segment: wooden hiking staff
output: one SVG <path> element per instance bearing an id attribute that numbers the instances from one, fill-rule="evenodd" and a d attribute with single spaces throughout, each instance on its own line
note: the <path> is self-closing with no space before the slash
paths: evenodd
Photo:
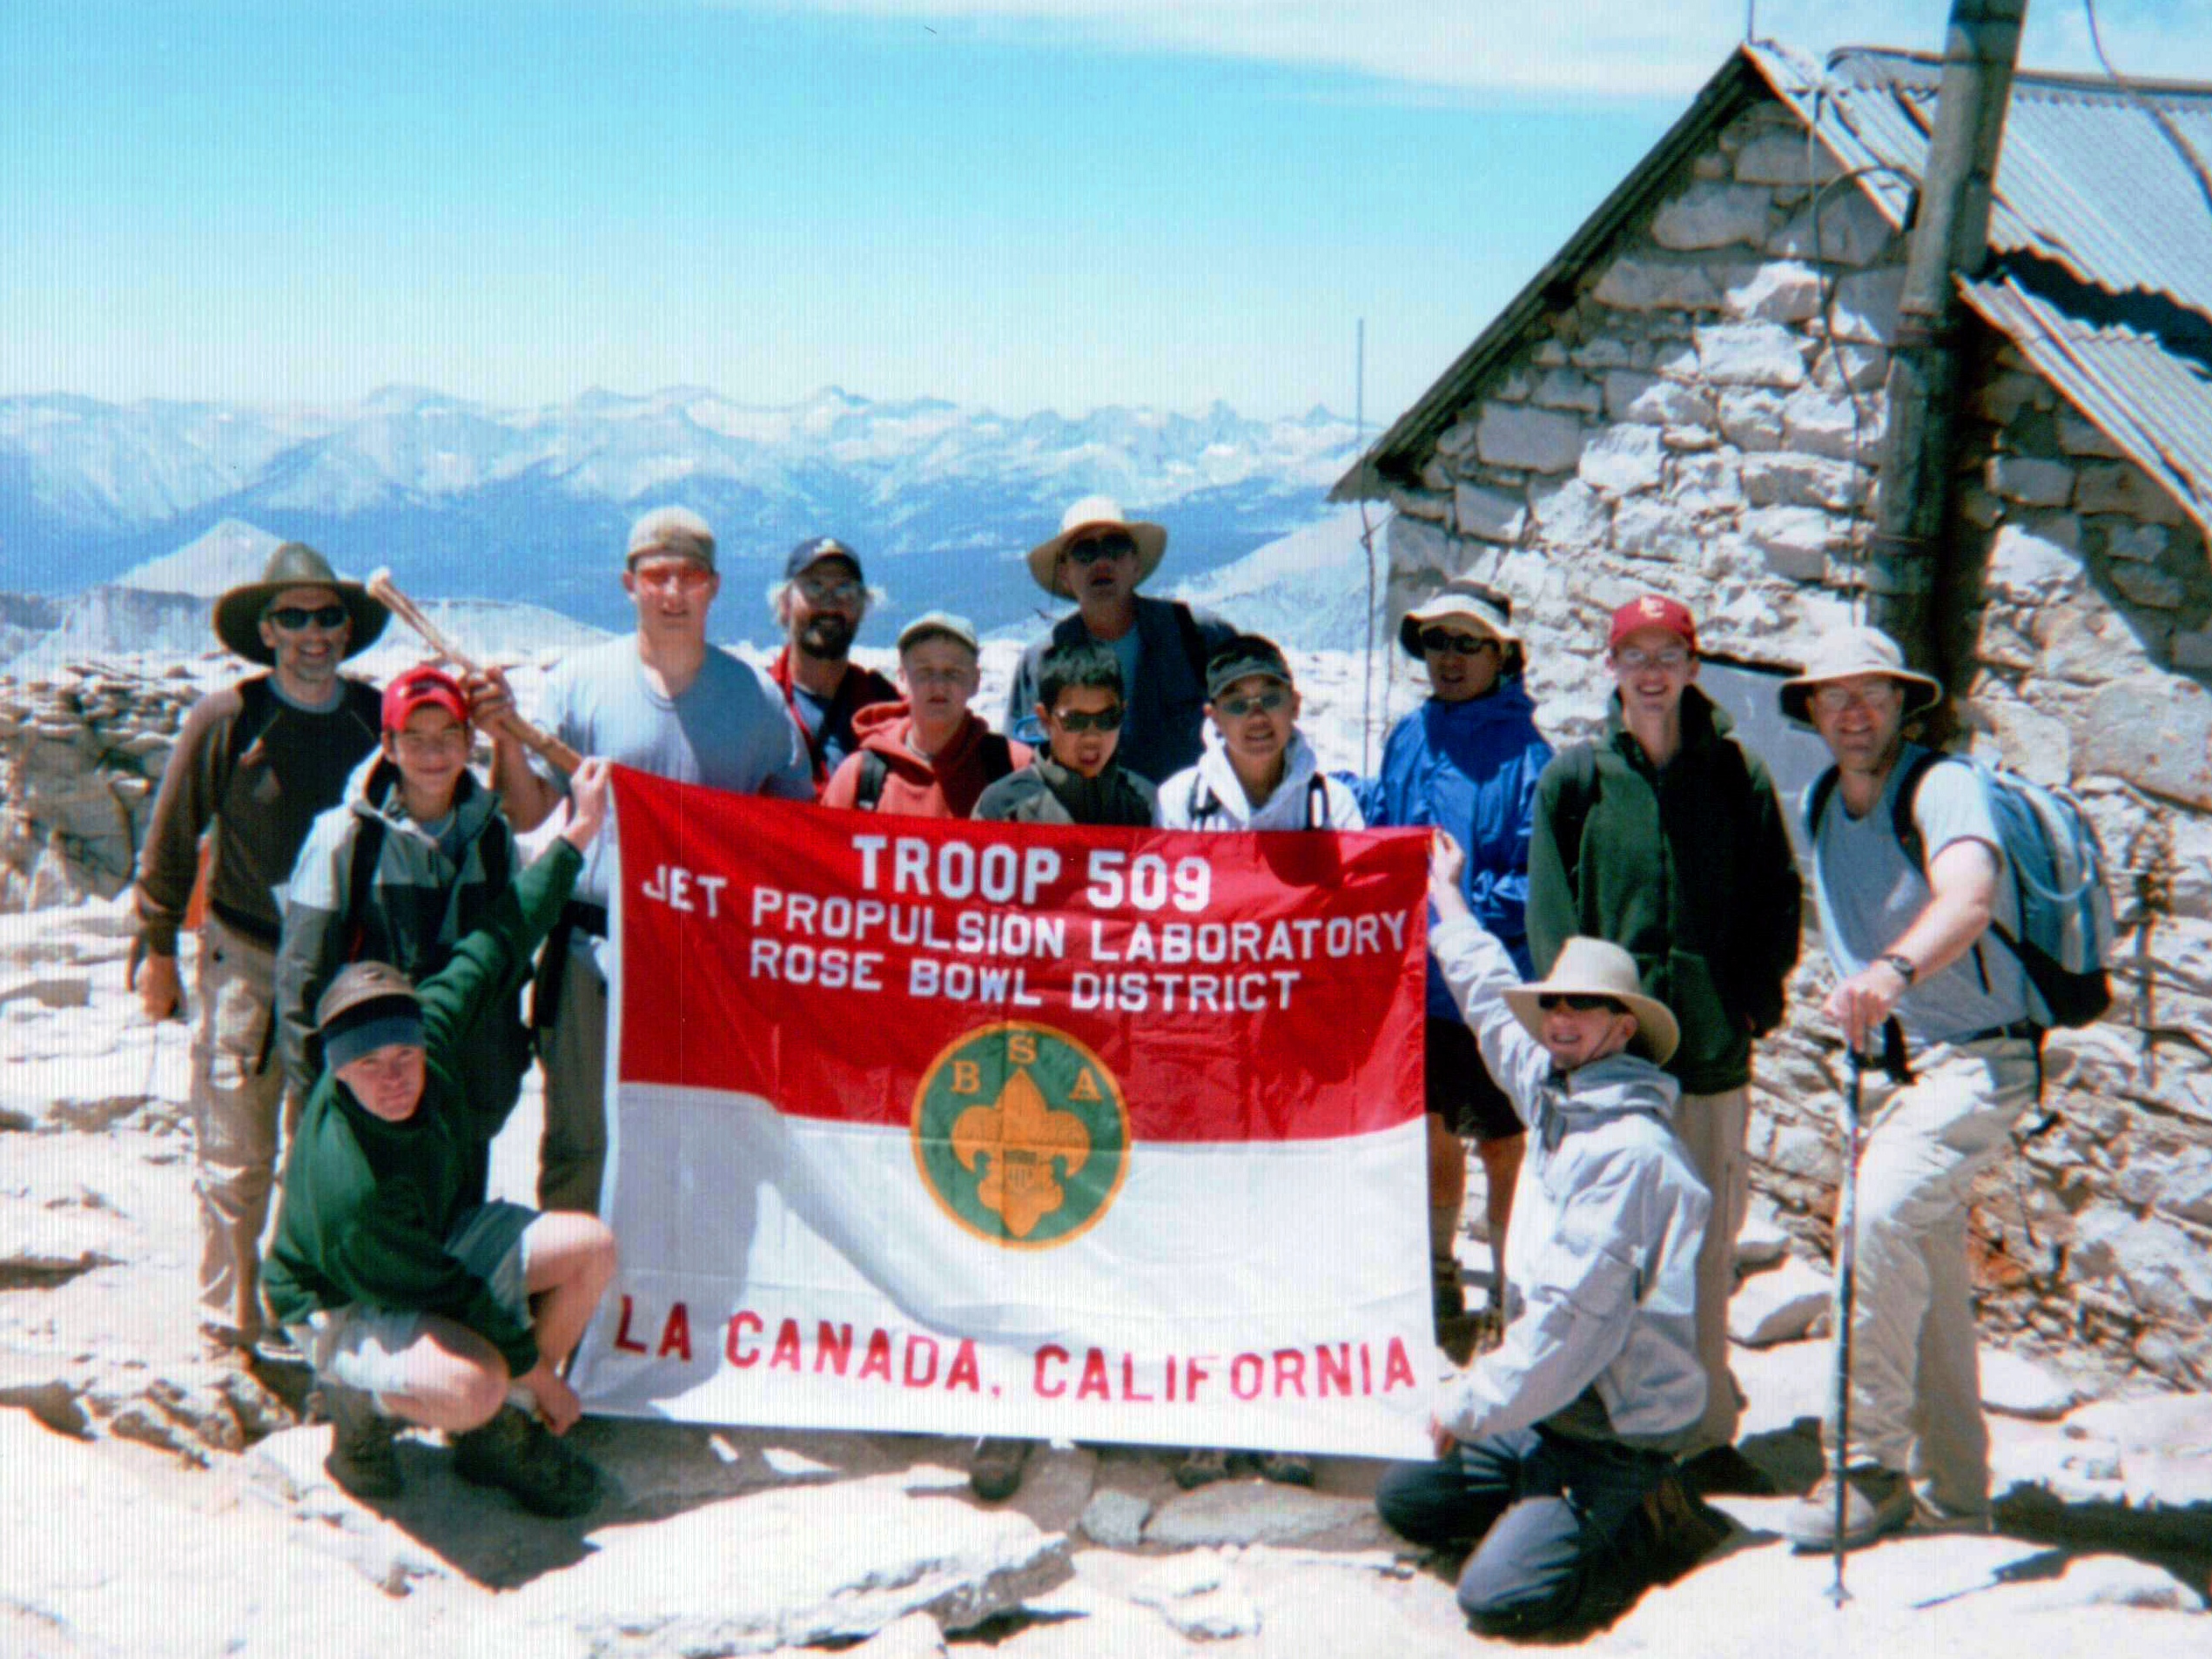
<path id="1" fill-rule="evenodd" d="M 386 606 L 392 614 L 418 634 L 435 654 L 446 659 L 467 675 L 481 675 L 484 671 L 433 623 L 416 603 L 395 586 L 387 568 L 380 568 L 366 579 L 366 592 Z M 514 713 L 498 722 L 502 729 L 565 774 L 572 774 L 583 763 L 583 757 L 568 744 Z"/>

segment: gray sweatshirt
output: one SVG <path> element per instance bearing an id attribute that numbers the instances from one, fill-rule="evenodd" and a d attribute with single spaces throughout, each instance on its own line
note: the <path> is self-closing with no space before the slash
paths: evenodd
<path id="1" fill-rule="evenodd" d="M 1529 1149 L 1517 1185 L 1505 1268 L 1512 1301 L 1503 1342 L 1448 1386 L 1436 1415 L 1462 1441 L 1543 1423 L 1561 1433 L 1667 1452 L 1682 1450 L 1703 1411 L 1707 1387 L 1694 1343 L 1694 1264 L 1711 1202 L 1670 1127 L 1679 1087 L 1658 1065 L 1622 1051 L 1562 1074 L 1505 1004 L 1503 991 L 1521 983 L 1505 949 L 1470 919 L 1453 919 L 1431 934 L 1431 950 L 1492 1073 L 1530 1130 Z"/>

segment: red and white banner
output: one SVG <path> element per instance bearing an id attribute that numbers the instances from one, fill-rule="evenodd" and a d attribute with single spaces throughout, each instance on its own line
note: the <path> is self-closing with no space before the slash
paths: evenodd
<path id="1" fill-rule="evenodd" d="M 608 1206 L 622 1267 L 578 1357 L 573 1379 L 593 1410 L 717 1421 L 1400 1455 L 1424 1453 L 1432 1361 L 1421 1034 L 1427 837 L 1412 831 L 1207 835 L 945 822 L 834 811 L 674 784 L 618 768 L 615 1015 L 610 1044 Z"/>

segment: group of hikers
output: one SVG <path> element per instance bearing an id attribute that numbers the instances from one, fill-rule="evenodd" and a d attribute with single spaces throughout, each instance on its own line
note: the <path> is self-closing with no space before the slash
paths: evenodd
<path id="1" fill-rule="evenodd" d="M 854 549 L 826 535 L 797 545 L 770 599 L 783 645 L 763 671 L 707 640 L 721 581 L 713 531 L 687 508 L 656 508 L 631 527 L 621 570 L 636 631 L 563 658 L 548 674 L 539 721 L 585 762 L 564 774 L 541 758 L 502 673 L 410 668 L 379 691 L 339 671 L 385 628 L 386 608 L 307 546 L 290 542 L 214 608 L 221 642 L 265 671 L 201 698 L 186 718 L 159 788 L 138 873 L 135 986 L 149 1018 L 185 1018 L 178 936 L 202 883 L 192 1068 L 200 1327 L 212 1359 L 305 1361 L 334 1427 L 330 1473 L 365 1498 L 398 1493 L 400 1424 L 447 1430 L 459 1472 L 548 1515 L 581 1515 L 597 1500 L 597 1474 L 562 1438 L 581 1408 L 561 1371 L 616 1269 L 616 1241 L 603 1222 L 610 881 L 607 767 L 857 810 L 1028 823 L 1246 832 L 1419 827 L 1433 831 L 1424 1052 L 1432 1282 L 1438 1340 L 1459 1367 L 1434 1405 L 1435 1460 L 1389 1468 L 1376 1501 L 1409 1540 L 1470 1551 L 1458 1598 L 1478 1630 L 1528 1633 L 1577 1619 L 1618 1588 L 1623 1563 L 1710 1494 L 1772 1488 L 1734 1444 L 1745 1401 L 1728 1366 L 1728 1306 L 1748 1195 L 1746 1140 L 1752 1044 L 1780 1023 L 1800 940 L 1801 880 L 1770 773 L 1702 689 L 1692 613 L 1654 594 L 1612 613 L 1602 658 L 1614 685 L 1603 735 L 1556 755 L 1538 731 L 1509 596 L 1474 581 L 1451 581 L 1406 615 L 1397 642 L 1425 670 L 1428 698 L 1391 729 L 1374 777 L 1330 776 L 1299 728 L 1300 691 L 1283 651 L 1214 615 L 1140 592 L 1164 557 L 1167 531 L 1093 496 L 1027 554 L 1038 586 L 1076 608 L 1023 655 L 1000 731 L 974 712 L 981 647 L 965 619 L 931 610 L 898 631 L 897 682 L 850 660 L 874 597 Z M 1779 703 L 1831 750 L 1834 807 L 1817 819 L 1821 931 L 1840 980 L 1820 1011 L 1855 1054 L 1892 1046 L 1865 1105 L 1846 1444 L 1785 1528 L 1799 1548 L 1856 1547 L 1913 1520 L 1982 1515 L 1989 1486 L 1966 1253 L 1967 1192 L 2039 1087 L 2037 1010 L 1993 926 L 2008 923 L 2003 844 L 1970 768 L 1918 768 L 1904 727 L 1943 695 L 1878 631 L 1852 627 L 1824 637 Z M 535 1209 L 487 1197 L 490 1147 L 535 1061 L 546 1077 Z M 1470 1313 L 1456 1257 L 1469 1140 L 1483 1175 L 1493 1269 L 1489 1306 Z M 1017 1489 L 1029 1444 L 981 1441 L 970 1473 L 987 1501 Z M 1200 1447 L 1176 1465 L 1186 1487 L 1230 1475 L 1243 1461 Z M 1309 1460 L 1283 1453 L 1253 1461 L 1267 1479 L 1310 1483 Z M 525 867 L 515 840 L 565 812 L 548 850 Z"/>

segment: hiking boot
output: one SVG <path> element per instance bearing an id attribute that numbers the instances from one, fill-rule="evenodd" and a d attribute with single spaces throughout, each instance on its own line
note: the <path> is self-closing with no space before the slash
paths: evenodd
<path id="1" fill-rule="evenodd" d="M 1902 1473 L 1871 1465 L 1846 1473 L 1841 1542 L 1845 1549 L 1857 1548 L 1886 1535 L 1903 1529 L 1914 1515 L 1914 1497 L 1908 1478 Z M 1814 1490 L 1785 1515 L 1778 1528 L 1798 1551 L 1811 1553 L 1835 1548 L 1838 1541 L 1836 1490 L 1833 1474 L 1825 1474 Z"/>
<path id="2" fill-rule="evenodd" d="M 292 1340 L 289 1333 L 281 1327 L 273 1325 L 266 1327 L 253 1343 L 252 1352 L 253 1359 L 262 1364 L 275 1367 L 306 1368 L 310 1363 L 307 1356 Z"/>
<path id="3" fill-rule="evenodd" d="M 1229 1478 L 1230 1473 L 1227 1451 L 1218 1448 L 1200 1448 L 1186 1451 L 1175 1469 L 1173 1477 L 1180 1488 L 1190 1490 Z"/>
<path id="4" fill-rule="evenodd" d="M 1303 1454 L 1262 1454 L 1257 1460 L 1258 1473 L 1266 1480 L 1274 1483 L 1309 1488 L 1314 1484 L 1315 1474 L 1311 1458 Z"/>
<path id="5" fill-rule="evenodd" d="M 1643 1567 L 1652 1582 L 1671 1583 L 1683 1575 L 1725 1541 L 1734 1528 L 1729 1518 L 1705 1503 L 1680 1472 L 1666 1475 L 1647 1494 L 1641 1507 L 1645 1555 Z"/>
<path id="6" fill-rule="evenodd" d="M 338 1486 L 360 1500 L 387 1500 L 399 1496 L 404 1487 L 396 1450 L 399 1422 L 379 1411 L 373 1396 L 366 1391 L 326 1380 L 320 1387 L 323 1408 L 333 1426 L 332 1447 L 325 1460 L 325 1469 Z"/>
<path id="7" fill-rule="evenodd" d="M 1689 1492 L 1698 1497 L 1729 1495 L 1763 1497 L 1777 1495 L 1778 1489 L 1772 1475 L 1731 1445 L 1716 1446 L 1684 1461 L 1679 1467 L 1680 1478 Z"/>
<path id="8" fill-rule="evenodd" d="M 971 1454 L 969 1474 L 972 1491 L 985 1502 L 998 1502 L 1011 1497 L 1020 1486 L 1025 1466 L 1036 1443 L 1025 1439 L 988 1437 L 978 1441 Z"/>
<path id="9" fill-rule="evenodd" d="M 535 1416 L 508 1404 L 484 1426 L 453 1438 L 455 1473 L 473 1484 L 501 1488 L 532 1514 L 568 1519 L 587 1513 L 596 1502 L 600 1478 L 591 1462 L 555 1437 Z"/>

